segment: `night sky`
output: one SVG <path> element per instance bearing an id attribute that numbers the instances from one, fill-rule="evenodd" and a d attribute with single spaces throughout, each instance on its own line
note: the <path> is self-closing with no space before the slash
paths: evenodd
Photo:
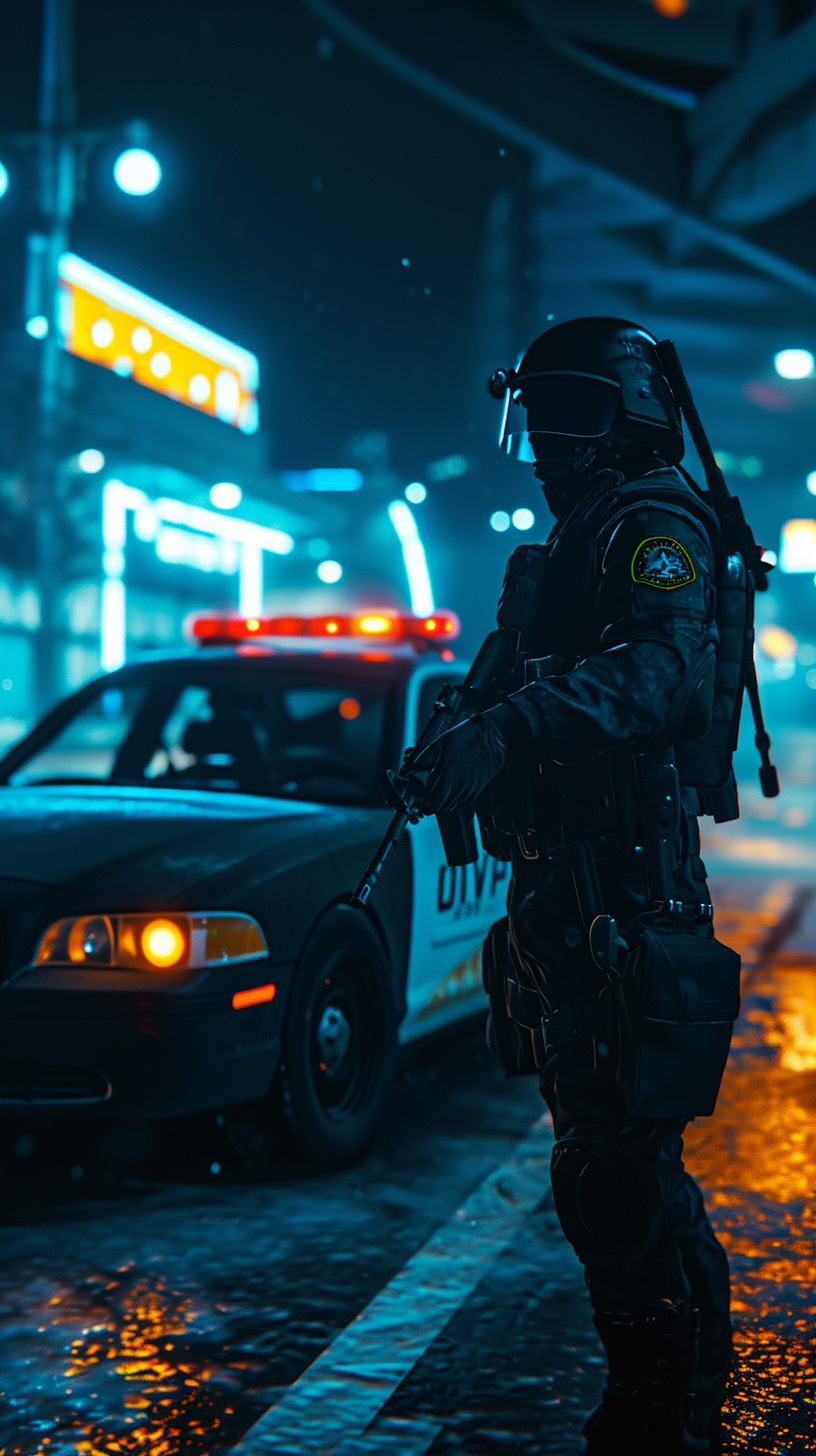
<path id="1" fill-rule="evenodd" d="M 385 428 L 391 440 L 394 466 L 411 476 L 433 458 L 461 450 L 475 414 L 480 446 L 492 443 L 494 408 L 476 391 L 469 365 L 484 216 L 497 189 L 524 177 L 527 159 L 511 150 L 502 157 L 499 140 L 386 74 L 323 29 L 299 3 L 160 3 L 144 0 L 134 7 L 79 0 L 76 9 L 76 73 L 79 126 L 114 127 L 136 117 L 146 120 L 165 176 L 154 197 L 131 199 L 115 190 L 110 169 L 122 143 L 101 143 L 90 154 L 86 199 L 76 212 L 72 247 L 84 257 L 259 354 L 262 425 L 271 436 L 271 463 L 280 468 L 339 463 L 351 434 Z M 40 6 L 31 1 L 4 14 L 3 131 L 35 126 Z M 24 196 L 27 173 L 11 158 L 11 187 L 3 205 L 7 264 L 2 282 L 2 307 L 9 327 L 18 323 L 24 232 L 36 226 L 36 213 Z"/>

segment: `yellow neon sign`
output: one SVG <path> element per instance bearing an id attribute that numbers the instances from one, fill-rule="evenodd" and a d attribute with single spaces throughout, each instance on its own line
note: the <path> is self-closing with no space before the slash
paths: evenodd
<path id="1" fill-rule="evenodd" d="M 59 299 L 58 320 L 61 344 L 68 352 L 100 365 L 249 433 L 257 429 L 258 362 L 256 356 L 72 254 L 64 254 L 59 261 Z"/>

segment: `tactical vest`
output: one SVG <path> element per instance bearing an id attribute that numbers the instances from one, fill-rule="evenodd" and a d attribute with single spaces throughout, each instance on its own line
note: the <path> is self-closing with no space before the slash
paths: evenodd
<path id="1" fill-rule="evenodd" d="M 679 702 L 668 737 L 685 803 L 692 812 L 712 814 L 717 822 L 738 817 L 738 801 L 731 763 L 738 733 L 747 652 L 753 650 L 753 601 L 741 557 L 723 557 L 718 519 L 697 490 L 676 471 L 669 469 L 610 485 L 608 476 L 590 491 L 545 544 L 519 547 L 508 563 L 497 615 L 498 627 L 519 632 L 519 654 L 515 689 L 534 679 L 569 671 L 579 661 L 603 650 L 594 613 L 604 551 L 615 528 L 628 513 L 647 505 L 674 514 L 704 531 L 711 545 L 717 598 L 715 618 L 719 637 L 707 684 L 708 700 L 701 722 L 686 702 Z M 502 771 L 479 813 L 483 842 L 503 858 L 511 858 L 513 838 L 522 843 L 535 813 L 535 787 L 547 765 Z"/>

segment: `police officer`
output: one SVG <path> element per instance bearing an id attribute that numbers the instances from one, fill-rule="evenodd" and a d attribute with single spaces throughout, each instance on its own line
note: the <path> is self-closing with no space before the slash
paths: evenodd
<path id="1" fill-rule="evenodd" d="M 541 1088 L 554 1122 L 553 1197 L 563 1229 L 584 1266 L 595 1326 L 608 1356 L 609 1375 L 602 1402 L 583 1428 L 589 1452 L 664 1455 L 673 1451 L 720 1451 L 719 1411 L 731 1358 L 728 1265 L 705 1212 L 702 1193 L 682 1164 L 682 1134 L 688 1115 L 634 1116 L 620 1091 L 614 1018 L 604 1007 L 604 954 L 592 955 L 587 928 L 601 908 L 623 935 L 652 907 L 679 908 L 691 933 L 711 936 L 709 900 L 697 826 L 702 795 L 679 780 L 674 748 L 703 734 L 710 709 L 716 626 L 717 519 L 680 465 L 684 447 L 680 418 L 650 333 L 616 318 L 583 318 L 555 326 L 531 343 L 516 370 L 496 371 L 490 391 L 506 398 L 501 443 L 506 452 L 533 464 L 556 524 L 545 547 L 520 547 L 508 564 L 498 615 L 499 627 L 517 632 L 525 678 L 503 700 L 440 736 L 413 764 L 425 779 L 422 813 L 476 809 L 488 849 L 513 861 L 507 920 L 495 928 L 487 951 L 501 963 L 507 1008 L 540 1067 Z"/>

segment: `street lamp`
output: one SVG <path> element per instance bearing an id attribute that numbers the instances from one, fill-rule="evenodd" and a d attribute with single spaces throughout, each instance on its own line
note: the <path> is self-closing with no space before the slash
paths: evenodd
<path id="1" fill-rule="evenodd" d="M 39 366 L 38 429 L 32 460 L 41 621 L 36 643 L 35 689 L 39 708 L 49 707 L 57 691 L 56 646 L 58 631 L 58 599 L 61 571 L 57 541 L 57 505 L 56 482 L 59 452 L 61 374 L 58 355 L 60 340 L 56 322 L 59 261 L 67 252 L 79 177 L 89 150 L 117 134 L 110 129 L 86 130 L 75 127 L 75 114 L 72 0 L 42 0 L 42 26 L 38 129 L 34 138 L 16 138 L 18 144 L 36 144 L 41 229 L 28 237 L 24 316 L 27 334 L 41 342 Z M 154 191 L 162 177 L 158 160 L 140 144 L 148 139 L 145 124 L 133 122 L 125 132 L 132 145 L 120 154 L 114 168 L 115 181 L 122 190 L 138 196 Z M 8 173 L 0 163 L 0 197 L 8 185 Z"/>

